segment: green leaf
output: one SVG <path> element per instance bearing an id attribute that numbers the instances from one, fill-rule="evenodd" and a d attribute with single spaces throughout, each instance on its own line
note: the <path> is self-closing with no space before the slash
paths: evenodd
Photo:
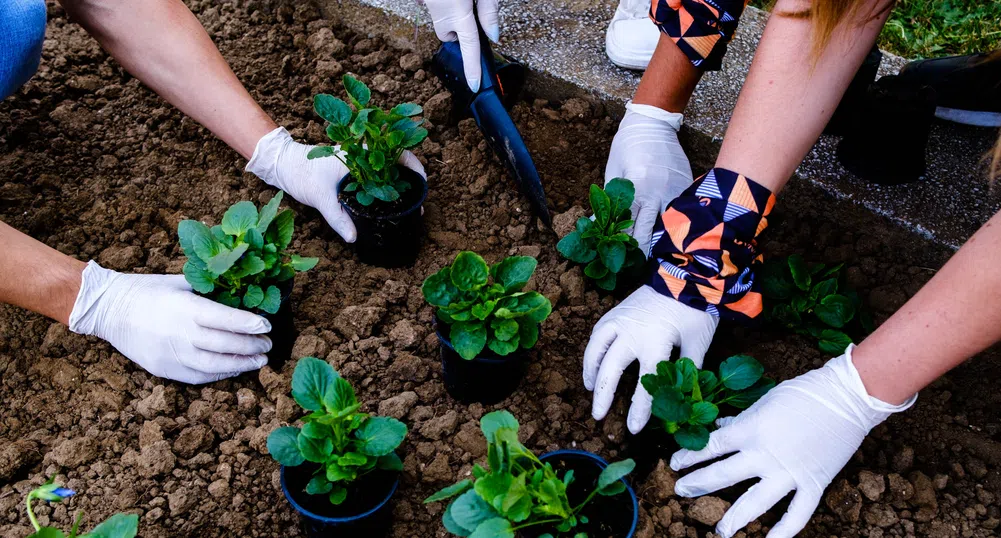
<path id="1" fill-rule="evenodd" d="M 821 333 L 819 339 L 818 346 L 820 350 L 829 355 L 841 355 L 847 347 L 852 343 L 852 339 L 844 332 L 833 329 L 824 329 Z"/>
<path id="2" fill-rule="evenodd" d="M 463 480 L 450 486 L 444 488 L 433 494 L 423 501 L 424 504 L 446 500 L 465 492 L 473 485 L 472 481 L 468 479 Z"/>
<path id="3" fill-rule="evenodd" d="M 253 309 L 260 305 L 264 298 L 264 292 L 258 285 L 249 285 L 242 299 L 243 304 L 246 308 Z"/>
<path id="4" fill-rule="evenodd" d="M 700 451 L 708 445 L 709 437 L 709 432 L 703 425 L 684 425 L 678 431 L 673 434 L 676 441 L 682 448 L 693 451 Z"/>
<path id="5" fill-rule="evenodd" d="M 266 313 L 273 314 L 277 313 L 281 305 L 281 292 L 276 286 L 272 285 L 265 290 L 264 297 L 258 308 Z"/>
<path id="6" fill-rule="evenodd" d="M 277 462 L 284 466 L 291 467 L 300 465 L 306 460 L 298 447 L 297 439 L 300 432 L 300 428 L 290 427 L 281 427 L 271 432 L 268 437 L 267 442 L 267 447 L 270 454 Z"/>
<path id="7" fill-rule="evenodd" d="M 231 292 L 227 290 L 220 293 L 214 297 L 214 300 L 219 303 L 233 308 L 239 308 L 242 300 L 238 297 L 234 296 Z"/>
<path id="8" fill-rule="evenodd" d="M 28 538 L 65 538 L 66 535 L 61 530 L 51 527 L 42 527 L 40 530 L 28 536 Z"/>
<path id="9" fill-rule="evenodd" d="M 266 235 L 270 241 L 276 243 L 276 247 L 280 250 L 286 249 L 291 242 L 294 230 L 294 213 L 289 209 L 285 209 L 276 216 Z"/>
<path id="10" fill-rule="evenodd" d="M 369 163 L 376 172 L 382 170 L 386 163 L 386 157 L 384 153 L 378 150 L 374 150 L 369 153 L 369 157 L 368 159 Z"/>
<path id="11" fill-rule="evenodd" d="M 326 495 L 332 490 L 333 484 L 322 474 L 313 477 L 307 484 L 306 489 L 306 493 L 312 495 Z"/>
<path id="12" fill-rule="evenodd" d="M 241 201 L 230 207 L 225 213 L 222 220 L 221 225 L 222 231 L 229 235 L 239 236 L 250 229 L 256 227 L 258 220 L 258 212 L 254 203 L 249 201 Z"/>
<path id="13" fill-rule="evenodd" d="M 84 536 L 87 538 L 133 538 L 137 535 L 138 529 L 138 516 L 134 514 L 123 514 L 119 513 L 112 516 L 100 524 Z"/>
<path id="14" fill-rule="evenodd" d="M 675 364 L 677 388 L 681 389 L 685 394 L 693 390 L 698 378 L 698 370 L 693 361 L 686 357 L 681 357 Z"/>
<path id="15" fill-rule="evenodd" d="M 367 104 L 371 97 L 371 93 L 368 87 L 363 83 L 354 77 L 346 73 L 342 78 L 342 82 L 347 92 L 351 98 L 359 104 L 363 106 Z"/>
<path id="16" fill-rule="evenodd" d="M 190 220 L 182 220 L 178 226 L 178 233 L 182 249 L 189 258 L 197 257 L 203 261 L 207 261 L 216 255 L 219 251 L 220 246 L 217 240 L 213 236 L 209 227 L 198 221 Z"/>
<path id="17" fill-rule="evenodd" d="M 449 510 L 454 521 L 460 526 L 471 531 L 475 530 L 481 523 L 487 520 L 492 519 L 498 516 L 497 512 L 488 504 L 474 491 L 470 490 L 465 492 L 456 499 L 452 504 Z"/>
<path id="18" fill-rule="evenodd" d="M 514 538 L 515 534 L 510 522 L 506 519 L 502 517 L 497 517 L 485 521 L 479 524 L 469 538 Z"/>
<path id="19" fill-rule="evenodd" d="M 814 314 L 824 323 L 835 328 L 841 328 L 853 318 L 855 314 L 855 307 L 852 301 L 847 297 L 835 294 L 824 297 L 821 302 L 814 309 Z"/>
<path id="20" fill-rule="evenodd" d="M 604 278 L 609 272 L 609 270 L 601 260 L 596 259 L 592 261 L 585 267 L 584 272 L 585 276 L 596 280 Z"/>
<path id="21" fill-rule="evenodd" d="M 735 355 L 723 361 L 720 367 L 720 379 L 724 386 L 732 390 L 742 390 L 751 386 L 761 378 L 764 372 L 763 366 L 756 360 L 752 357 L 745 355 Z"/>
<path id="22" fill-rule="evenodd" d="M 775 380 L 767 378 L 762 378 L 749 388 L 745 390 L 728 397 L 726 401 L 732 406 L 739 409 L 745 409 L 749 407 L 761 397 L 770 390 L 776 386 Z"/>
<path id="23" fill-rule="evenodd" d="M 256 227 L 248 230 L 244 236 L 244 241 L 250 245 L 250 250 L 261 251 L 264 247 L 264 238 L 262 233 Z"/>
<path id="24" fill-rule="evenodd" d="M 512 319 L 500 319 L 498 318 L 491 321 L 491 327 L 494 332 L 494 336 L 499 340 L 505 341 L 509 340 L 518 334 L 519 330 L 518 322 Z"/>
<path id="25" fill-rule="evenodd" d="M 622 269 L 626 256 L 626 245 L 620 242 L 604 240 L 598 243 L 597 247 L 597 251 L 604 265 L 613 273 L 618 273 Z"/>
<path id="26" fill-rule="evenodd" d="M 314 421 L 308 422 L 301 427 L 301 434 L 314 439 L 320 439 L 332 436 L 333 434 L 331 426 L 319 422 Z"/>
<path id="27" fill-rule="evenodd" d="M 324 410 L 324 399 L 329 391 L 333 389 L 335 380 L 340 376 L 331 365 L 323 360 L 312 357 L 304 357 L 299 360 L 294 370 L 292 378 L 292 397 L 301 408 L 311 411 Z"/>
<path id="28" fill-rule="evenodd" d="M 317 94 L 314 98 L 314 111 L 321 117 L 332 124 L 343 126 L 347 125 L 351 121 L 352 111 L 350 106 L 342 100 L 331 95 L 327 94 Z"/>
<path id="29" fill-rule="evenodd" d="M 810 289 L 812 278 L 806 263 L 800 254 L 790 255 L 787 261 L 794 283 L 801 290 L 806 291 Z"/>
<path id="30" fill-rule="evenodd" d="M 606 290 L 611 291 L 615 289 L 617 280 L 616 273 L 608 272 L 605 276 L 595 281 L 599 288 Z"/>
<path id="31" fill-rule="evenodd" d="M 300 432 L 297 438 L 297 445 L 303 457 L 308 461 L 318 463 L 325 463 L 331 455 L 333 451 L 333 442 L 331 438 L 327 437 L 318 439 L 307 436 Z"/>
<path id="32" fill-rule="evenodd" d="M 480 421 L 481 429 L 488 443 L 492 444 L 496 442 L 496 434 L 499 429 L 507 429 L 515 431 L 519 430 L 519 424 L 515 417 L 509 412 L 505 410 L 498 410 L 489 413 L 483 416 Z"/>
<path id="33" fill-rule="evenodd" d="M 598 254 L 596 250 L 588 246 L 580 231 L 574 231 L 569 234 L 559 241 L 557 245 L 558 251 L 566 258 L 574 262 L 583 264 L 588 263 L 595 259 Z"/>
<path id="34" fill-rule="evenodd" d="M 614 178 L 605 185 L 604 191 L 609 198 L 611 205 L 612 218 L 617 219 L 627 211 L 631 206 L 633 202 L 635 194 L 635 188 L 632 182 L 627 179 L 621 178 Z"/>
<path id="35" fill-rule="evenodd" d="M 652 394 L 653 398 L 651 413 L 657 417 L 670 422 L 681 423 L 686 422 L 692 414 L 692 406 L 685 398 L 681 391 L 675 388 L 660 386 L 656 392 Z"/>
<path id="36" fill-rule="evenodd" d="M 307 271 L 313 268 L 317 265 L 319 258 L 313 257 L 305 258 L 298 255 L 292 255 L 290 262 L 294 270 L 300 272 Z"/>
<path id="37" fill-rule="evenodd" d="M 456 300 L 460 292 L 458 288 L 452 283 L 450 274 L 451 272 L 451 267 L 444 267 L 436 273 L 430 276 L 423 282 L 422 289 L 422 293 L 429 304 L 434 306 L 443 307 L 447 306 Z"/>
<path id="38" fill-rule="evenodd" d="M 371 205 L 374 201 L 375 197 L 366 192 L 360 191 L 356 193 L 356 198 L 359 203 L 363 206 L 367 206 Z"/>
<path id="39" fill-rule="evenodd" d="M 503 285 L 506 292 L 513 292 L 521 290 L 531 278 L 537 266 L 537 262 L 535 258 L 527 256 L 513 256 L 505 259 L 498 264 L 495 269 L 494 274 L 495 281 Z"/>
<path id="40" fill-rule="evenodd" d="M 313 159 L 330 157 L 336 155 L 337 151 L 334 147 L 330 146 L 316 146 L 311 149 L 307 154 L 307 159 Z"/>
<path id="41" fill-rule="evenodd" d="M 719 382 L 715 373 L 709 370 L 700 370 L 698 377 L 698 381 L 701 393 L 705 396 L 709 394 L 717 388 Z"/>
<path id="42" fill-rule="evenodd" d="M 455 521 L 451 513 L 451 510 L 454 504 L 453 501 L 447 508 L 442 517 L 442 522 L 447 531 L 452 534 L 461 537 L 468 537 L 472 531 L 464 528 Z"/>
<path id="43" fill-rule="evenodd" d="M 474 486 L 475 492 L 496 510 L 500 511 L 503 503 L 504 497 L 511 487 L 513 480 L 513 476 L 510 472 L 505 472 L 492 469 L 491 473 L 484 477 L 475 481 Z"/>
<path id="44" fill-rule="evenodd" d="M 530 349 L 535 346 L 539 338 L 539 327 L 537 323 L 531 320 L 520 319 L 519 322 L 519 344 L 522 349 Z"/>
<path id="45" fill-rule="evenodd" d="M 474 305 L 469 309 L 472 316 L 480 320 L 486 320 L 493 311 L 497 301 L 489 300 Z"/>
<path id="46" fill-rule="evenodd" d="M 328 496 L 328 501 L 333 505 L 339 505 L 343 503 L 346 498 L 347 494 L 347 489 L 339 485 L 335 485 L 331 491 Z"/>
<path id="47" fill-rule="evenodd" d="M 599 474 L 597 487 L 600 491 L 617 482 L 635 469 L 635 462 L 631 459 L 621 460 L 610 464 Z"/>
<path id="48" fill-rule="evenodd" d="M 357 467 L 366 465 L 371 460 L 366 456 L 356 452 L 349 452 L 337 457 L 337 464 L 343 467 Z"/>
<path id="49" fill-rule="evenodd" d="M 413 103 L 403 103 L 394 107 L 390 110 L 390 114 L 402 116 L 415 116 L 420 114 L 424 111 L 420 105 Z"/>
<path id="50" fill-rule="evenodd" d="M 712 403 L 704 401 L 694 403 L 692 407 L 692 415 L 689 420 L 690 423 L 701 425 L 707 425 L 712 423 L 717 418 L 719 411 L 718 407 Z"/>
<path id="51" fill-rule="evenodd" d="M 488 339 L 487 346 L 493 352 L 500 356 L 506 356 L 518 350 L 520 344 L 517 332 L 510 340 L 501 340 L 494 338 Z"/>
<path id="52" fill-rule="evenodd" d="M 382 456 L 393 452 L 403 441 L 407 433 L 407 427 L 400 421 L 390 417 L 369 417 L 354 434 L 359 443 L 359 450 L 363 453 L 370 456 Z"/>
<path id="53" fill-rule="evenodd" d="M 451 278 L 452 282 L 459 290 L 468 291 L 477 289 L 487 284 L 489 275 L 489 268 L 485 261 L 476 253 L 469 251 L 463 251 L 457 255 L 451 267 Z"/>
<path id="54" fill-rule="evenodd" d="M 609 196 L 600 188 L 596 185 L 591 184 L 589 192 L 589 199 L 596 222 L 603 228 L 609 221 L 611 217 L 611 202 Z"/>
<path id="55" fill-rule="evenodd" d="M 336 378 L 333 383 L 332 388 L 328 389 L 323 399 L 324 406 L 332 412 L 341 414 L 350 409 L 355 408 L 358 404 L 354 390 L 350 383 L 338 374 Z"/>
<path id="56" fill-rule="evenodd" d="M 456 322 L 451 326 L 450 333 L 450 339 L 453 347 L 458 354 L 463 358 L 467 360 L 475 359 L 482 351 L 486 344 L 487 340 L 487 331 L 485 326 L 480 322 Z"/>
<path id="57" fill-rule="evenodd" d="M 399 472 L 403 470 L 403 462 L 395 452 L 390 453 L 379 457 L 376 462 L 376 467 L 383 470 Z"/>
<path id="58" fill-rule="evenodd" d="M 400 146 L 407 149 L 415 147 L 425 140 L 428 135 L 428 131 L 421 127 L 419 127 L 408 132 L 404 138 Z"/>
<path id="59" fill-rule="evenodd" d="M 244 243 L 237 245 L 233 250 L 225 249 L 220 249 L 220 252 L 206 261 L 206 266 L 209 272 L 215 276 L 221 275 L 233 267 L 240 258 L 249 248 L 249 244 Z"/>
<path id="60" fill-rule="evenodd" d="M 830 278 L 816 284 L 811 288 L 809 298 L 814 301 L 819 301 L 828 296 L 836 294 L 838 289 L 838 282 L 836 278 Z"/>
<path id="61" fill-rule="evenodd" d="M 213 275 L 208 271 L 189 259 L 183 266 L 183 272 L 185 279 L 194 291 L 203 294 L 211 293 L 215 287 Z"/>

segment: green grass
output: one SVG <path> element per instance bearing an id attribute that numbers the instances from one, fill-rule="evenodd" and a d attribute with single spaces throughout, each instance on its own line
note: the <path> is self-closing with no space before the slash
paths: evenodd
<path id="1" fill-rule="evenodd" d="M 880 48 L 907 58 L 923 58 L 993 51 L 1001 47 L 1001 1 L 995 0 L 898 0 L 879 38 Z M 751 5 L 768 10 L 773 2 L 769 0 L 752 0 Z"/>

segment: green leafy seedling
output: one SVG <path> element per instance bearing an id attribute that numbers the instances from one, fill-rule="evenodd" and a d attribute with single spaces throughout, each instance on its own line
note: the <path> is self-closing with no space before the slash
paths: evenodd
<path id="1" fill-rule="evenodd" d="M 298 272 L 309 270 L 318 263 L 318 258 L 304 258 L 286 251 L 291 242 L 294 229 L 294 218 L 291 209 L 278 210 L 284 194 L 280 191 L 259 211 L 252 202 L 242 201 L 230 207 L 224 215 L 221 224 L 209 227 L 199 221 L 187 220 L 179 222 L 178 233 L 181 247 L 188 259 L 183 268 L 184 277 L 196 292 L 228 306 L 272 314 L 277 313 L 282 302 L 278 284 L 289 280 Z"/>
<path id="2" fill-rule="evenodd" d="M 328 362 L 312 357 L 306 357 L 299 360 L 294 371 L 292 381 L 292 396 L 298 405 L 310 413 L 302 418 L 303 427 L 282 427 L 272 431 L 267 440 L 267 447 L 273 458 L 283 466 L 294 467 L 309 462 L 319 465 L 304 491 L 311 495 L 325 495 L 331 504 L 340 505 L 346 498 L 350 484 L 376 469 L 402 471 L 402 463 L 395 451 L 403 441 L 407 433 L 407 426 L 394 418 L 373 416 L 359 411 L 361 405 L 357 400 L 352 386 Z"/>
<path id="3" fill-rule="evenodd" d="M 428 303 L 437 307 L 437 318 L 450 327 L 449 337 L 456 352 L 466 360 L 474 360 L 486 347 L 501 357 L 521 349 L 531 349 L 538 341 L 540 325 L 553 310 L 550 301 L 537 291 L 521 291 L 534 273 L 538 261 L 527 256 L 509 257 L 490 267 L 477 253 L 465 251 L 459 253 L 451 265 L 445 267 L 425 280 L 422 287 L 423 294 Z"/>
<path id="4" fill-rule="evenodd" d="M 487 443 L 488 470 L 475 463 L 472 470 L 473 479 L 465 479 L 433 494 L 423 502 L 428 503 L 451 500 L 442 517 L 443 523 L 448 532 L 455 536 L 475 538 L 514 538 L 519 531 L 542 525 L 555 527 L 560 533 L 569 532 L 588 519 L 582 512 L 587 505 L 598 496 L 614 496 L 624 492 L 627 486 L 621 479 L 634 469 L 635 463 L 629 459 L 610 464 L 602 471 L 585 500 L 576 506 L 571 506 L 567 494 L 567 487 L 575 481 L 572 470 L 559 475 L 550 464 L 541 461 L 518 440 L 519 424 L 513 415 L 505 410 L 490 412 L 481 419 L 481 427 Z M 586 538 L 586 533 L 576 533 L 574 538 Z"/>
<path id="5" fill-rule="evenodd" d="M 862 307 L 860 296 L 844 284 L 844 263 L 831 266 L 822 263 L 808 264 L 799 254 L 783 259 L 766 262 L 761 271 L 762 290 L 767 306 L 766 315 L 769 320 L 794 332 L 817 338 L 819 350 L 832 355 L 841 354 L 853 340 L 846 332 L 855 321 L 864 333 L 872 332 L 873 324 L 869 312 Z"/>
<path id="6" fill-rule="evenodd" d="M 758 361 L 748 355 L 735 355 L 723 361 L 718 374 L 708 370 L 698 370 L 694 362 L 686 357 L 674 362 L 666 361 L 658 363 L 655 374 L 647 374 L 641 377 L 641 384 L 653 398 L 652 414 L 660 420 L 665 430 L 673 435 L 680 447 L 694 451 L 701 450 L 708 444 L 709 432 L 719 414 L 719 406 L 726 404 L 739 409 L 746 409 L 775 385 L 775 381 L 763 376 L 764 368 Z"/>
<path id="7" fill-rule="evenodd" d="M 621 280 L 617 275 L 634 273 L 642 269 L 646 259 L 636 240 L 624 231 L 635 225 L 630 208 L 634 200 L 635 190 L 631 180 L 616 178 L 608 182 L 604 190 L 591 184 L 589 196 L 594 218 L 582 217 L 578 219 L 575 230 L 559 241 L 557 248 L 564 257 L 574 262 L 585 265 L 584 274 L 595 282 L 600 288 L 612 291 Z"/>
<path id="8" fill-rule="evenodd" d="M 414 186 L 402 179 L 396 164 L 404 151 L 420 144 L 429 134 L 422 126 L 423 120 L 412 119 L 423 112 L 422 107 L 413 103 L 403 103 L 386 112 L 370 104 L 371 92 L 365 84 L 346 73 L 341 79 L 351 104 L 331 95 L 319 94 L 314 97 L 314 111 L 327 122 L 326 133 L 329 139 L 339 146 L 317 146 L 306 155 L 309 159 L 331 157 L 339 159 L 348 168 L 352 180 L 343 187 L 344 193 L 353 193 L 357 202 L 367 207 L 376 201 L 391 202 L 398 200 L 401 193 Z"/>
<path id="9" fill-rule="evenodd" d="M 88 532 L 80 534 L 79 527 L 84 512 L 79 512 L 68 535 L 61 530 L 53 527 L 40 525 L 34 513 L 32 506 L 32 500 L 41 500 L 51 503 L 58 503 L 74 495 L 74 491 L 62 487 L 50 478 L 45 484 L 29 492 L 25 500 L 26 509 L 29 520 L 36 531 L 27 538 L 134 538 L 138 531 L 138 515 L 117 513 Z"/>

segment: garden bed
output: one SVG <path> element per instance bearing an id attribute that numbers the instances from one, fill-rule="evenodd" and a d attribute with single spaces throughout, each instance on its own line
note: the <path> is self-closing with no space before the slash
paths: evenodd
<path id="1" fill-rule="evenodd" d="M 295 279 L 296 356 L 324 357 L 351 381 L 368 411 L 401 418 L 412 432 L 399 450 L 405 469 L 395 499 L 393 537 L 442 536 L 440 504 L 424 506 L 420 500 L 465 476 L 485 452 L 477 420 L 491 409 L 508 408 L 521 422 L 525 445 L 540 453 L 562 448 L 588 449 L 612 462 L 630 447 L 624 417 L 636 377 L 626 377 L 608 419 L 599 423 L 590 418 L 591 399 L 579 375 L 590 328 L 616 300 L 585 285 L 581 270 L 558 256 L 554 236 L 531 221 L 529 204 L 493 157 L 472 121 L 448 122 L 448 97 L 427 70 L 427 60 L 319 19 L 319 12 L 298 2 L 225 2 L 189 2 L 248 89 L 294 137 L 321 144 L 325 136 L 310 107 L 314 93 L 337 93 L 341 73 L 354 72 L 387 102 L 423 103 L 432 134 L 415 152 L 425 161 L 431 187 L 425 207 L 428 238 L 414 268 L 386 270 L 362 265 L 315 211 L 288 200 L 297 215 L 296 253 L 322 258 L 317 268 Z M 263 452 L 268 432 L 300 415 L 288 393 L 294 363 L 200 388 L 152 378 L 99 340 L 70 334 L 64 326 L 13 307 L 0 306 L 0 536 L 26 536 L 30 531 L 20 500 L 50 474 L 82 494 L 61 505 L 37 507 L 41 519 L 67 527 L 77 509 L 86 510 L 84 529 L 118 511 L 137 513 L 142 536 L 296 536 L 296 515 L 282 497 L 277 464 Z M 0 103 L 0 219 L 65 252 L 118 270 L 150 273 L 179 272 L 184 260 L 174 231 L 186 217 L 211 222 L 236 200 L 268 201 L 275 191 L 242 170 L 244 160 L 131 78 L 53 4 L 41 71 L 17 96 Z M 915 409 L 876 429 L 834 484 L 803 536 L 995 536 L 1001 515 L 1001 365 L 992 351 L 922 392 Z M 540 263 L 530 286 L 554 303 L 524 382 L 512 397 L 494 406 L 458 404 L 445 393 L 431 311 L 420 292 L 421 282 L 463 250 L 477 250 L 493 263 L 512 253 L 536 256 Z M 801 251 L 809 261 L 846 262 L 850 279 L 881 321 L 928 280 L 949 254 L 850 204 L 822 197 L 816 190 L 796 182 L 784 193 L 765 242 L 765 252 L 780 256 Z M 558 225 L 572 223 L 586 205 L 588 184 L 600 182 L 615 123 L 598 104 L 577 98 L 560 103 L 527 100 L 513 111 L 547 188 Z M 704 537 L 736 491 L 695 501 L 673 498 L 673 474 L 661 465 L 651 475 L 633 477 L 641 508 L 638 536 Z M 821 365 L 826 357 L 806 338 L 775 331 L 722 326 L 706 366 L 737 352 L 752 354 L 780 381 Z M 761 536 L 781 513 L 774 510 L 752 525 L 748 536 Z"/>

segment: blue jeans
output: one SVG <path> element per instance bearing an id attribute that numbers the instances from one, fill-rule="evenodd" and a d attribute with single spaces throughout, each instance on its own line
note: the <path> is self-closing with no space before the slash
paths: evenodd
<path id="1" fill-rule="evenodd" d="M 12 94 L 33 76 L 37 69 L 40 61 L 46 26 L 46 6 L 44 0 L 0 0 L 0 101 Z"/>

